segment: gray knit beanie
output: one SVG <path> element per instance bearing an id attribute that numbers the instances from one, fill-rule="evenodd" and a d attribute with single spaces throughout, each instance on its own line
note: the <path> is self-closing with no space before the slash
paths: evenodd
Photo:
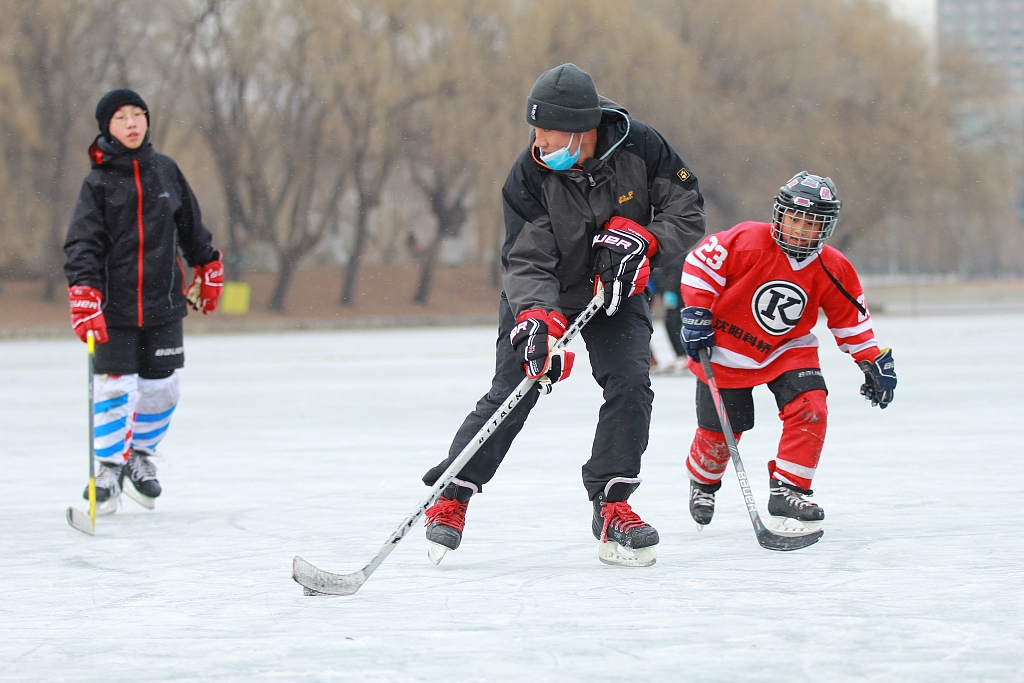
<path id="1" fill-rule="evenodd" d="M 597 127 L 602 117 L 597 89 L 590 75 L 573 64 L 569 63 L 561 65 L 543 73 L 537 80 L 527 101 L 526 120 L 532 126 L 548 130 L 576 133 L 585 132 Z"/>

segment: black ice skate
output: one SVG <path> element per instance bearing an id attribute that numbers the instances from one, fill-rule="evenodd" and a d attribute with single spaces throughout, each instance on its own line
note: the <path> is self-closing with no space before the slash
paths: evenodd
<path id="1" fill-rule="evenodd" d="M 116 512 L 122 491 L 120 481 L 122 477 L 122 466 L 109 464 L 100 462 L 95 470 L 96 502 L 96 514 L 99 516 L 112 514 Z M 89 500 L 89 490 L 87 485 L 83 493 L 83 499 Z"/>
<path id="2" fill-rule="evenodd" d="M 625 566 L 650 566 L 656 562 L 655 546 L 660 542 L 658 532 L 637 515 L 626 501 L 629 496 L 640 484 L 641 479 L 617 477 L 611 480 L 593 501 L 594 509 L 592 528 L 593 534 L 599 541 L 599 558 L 602 563 Z"/>
<path id="3" fill-rule="evenodd" d="M 465 516 L 469 501 L 472 495 L 478 492 L 478 487 L 472 483 L 455 479 L 443 489 L 437 502 L 425 511 L 426 537 L 428 541 L 428 557 L 433 564 L 439 564 L 446 553 L 459 547 L 465 523 Z"/>
<path id="4" fill-rule="evenodd" d="M 122 480 L 126 474 L 132 486 L 124 487 L 124 491 L 128 496 L 147 509 L 154 509 L 155 505 L 154 499 L 160 496 L 162 489 L 156 476 L 157 472 L 155 465 L 151 461 L 150 454 L 140 449 L 133 448 L 129 459 L 122 471 Z"/>
<path id="5" fill-rule="evenodd" d="M 800 488 L 773 478 L 770 481 L 770 496 L 768 504 L 768 512 L 770 516 L 768 527 L 777 533 L 803 534 L 819 530 L 825 515 L 824 510 L 805 498 L 813 494 L 812 490 Z"/>
<path id="6" fill-rule="evenodd" d="M 692 519 L 696 522 L 698 530 L 702 530 L 703 526 L 710 523 L 713 517 L 715 506 L 715 494 L 721 487 L 721 481 L 711 484 L 705 484 L 690 480 L 690 489 L 689 508 Z"/>

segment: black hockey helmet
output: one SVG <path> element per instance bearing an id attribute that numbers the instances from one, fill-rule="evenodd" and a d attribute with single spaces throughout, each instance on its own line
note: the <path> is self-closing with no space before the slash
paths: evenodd
<path id="1" fill-rule="evenodd" d="M 841 203 L 838 198 L 835 186 L 832 179 L 801 171 L 780 188 L 775 199 L 772 226 L 772 236 L 786 254 L 797 259 L 803 259 L 819 251 L 824 243 L 832 234 L 835 228 Z M 808 230 L 797 241 L 783 233 L 782 221 L 786 214 L 799 221 L 803 221 Z"/>

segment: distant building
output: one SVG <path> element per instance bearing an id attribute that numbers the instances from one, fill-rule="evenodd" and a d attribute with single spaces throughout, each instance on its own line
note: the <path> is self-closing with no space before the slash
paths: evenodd
<path id="1" fill-rule="evenodd" d="M 961 43 L 1005 72 L 1014 93 L 1024 93 L 1024 0 L 938 0 L 937 5 L 938 36 L 941 48 Z"/>

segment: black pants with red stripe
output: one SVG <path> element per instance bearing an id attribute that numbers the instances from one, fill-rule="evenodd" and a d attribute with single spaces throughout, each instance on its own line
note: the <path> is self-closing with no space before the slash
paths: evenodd
<path id="1" fill-rule="evenodd" d="M 583 481 L 590 499 L 595 498 L 609 480 L 616 477 L 638 477 L 641 457 L 647 446 L 654 394 L 650 382 L 650 344 L 653 328 L 647 298 L 643 293 L 627 298 L 615 316 L 609 317 L 600 310 L 582 331 L 594 377 L 603 390 L 604 403 L 601 407 L 591 457 L 583 466 Z M 496 370 L 489 392 L 482 397 L 456 433 L 447 458 L 424 474 L 423 482 L 432 486 L 485 423 L 504 402 L 525 376 L 522 364 L 517 361 L 508 336 L 516 320 L 503 292 L 499 306 L 499 330 L 496 345 Z M 491 480 L 537 401 L 539 389 L 535 386 L 522 400 L 461 471 L 459 478 L 481 486 Z M 552 454 L 560 451 L 558 444 L 551 444 Z M 579 381 L 579 377 L 571 377 L 568 381 Z"/>

